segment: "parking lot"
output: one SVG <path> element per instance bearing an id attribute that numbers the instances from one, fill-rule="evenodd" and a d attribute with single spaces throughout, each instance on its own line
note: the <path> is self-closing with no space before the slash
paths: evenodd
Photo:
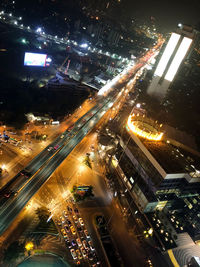
<path id="1" fill-rule="evenodd" d="M 65 210 L 60 211 L 56 218 L 54 218 L 56 224 L 58 228 L 60 233 L 65 241 L 66 247 L 75 264 L 77 265 L 81 264 L 83 266 L 100 266 L 101 264 L 96 253 L 96 249 L 94 248 L 91 236 L 87 229 L 79 211 L 76 205 L 73 201 L 67 201 Z"/>

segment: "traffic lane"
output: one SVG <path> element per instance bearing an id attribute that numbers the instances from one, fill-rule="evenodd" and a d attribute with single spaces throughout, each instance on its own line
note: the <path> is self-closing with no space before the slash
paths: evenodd
<path id="1" fill-rule="evenodd" d="M 24 187 L 20 193 L 20 195 L 17 195 L 15 199 L 11 200 L 11 204 L 7 202 L 7 207 L 3 209 L 1 209 L 0 216 L 0 231 L 1 233 L 6 229 L 9 224 L 10 221 L 14 220 L 14 219 L 23 207 L 37 191 L 41 186 L 49 177 L 54 171 L 62 162 L 83 137 L 85 136 L 88 130 L 87 128 L 86 131 L 83 127 L 82 129 L 68 144 L 68 145 L 61 150 L 60 153 L 56 154 L 42 170 Z"/>
<path id="2" fill-rule="evenodd" d="M 12 213 L 13 209 L 13 203 L 11 209 L 10 208 L 8 213 L 6 208 L 0 213 L 0 218 L 2 218 L 1 223 L 0 232 L 3 232 L 8 226 L 8 220 L 12 221 L 20 211 L 41 186 L 41 185 L 47 181 L 49 177 L 54 171 L 62 162 L 74 148 L 84 137 L 94 126 L 104 114 L 110 107 L 110 103 L 113 103 L 109 100 L 100 110 L 100 114 L 99 115 L 99 111 L 97 115 L 93 116 L 93 122 L 94 122 L 91 126 L 89 120 L 85 125 L 71 141 L 54 156 L 40 172 L 24 187 L 20 193 L 13 201 L 19 203 L 16 207 L 15 212 Z M 36 183 L 34 182 L 37 181 Z"/>
<path id="3" fill-rule="evenodd" d="M 47 146 L 39 155 L 34 158 L 26 168 L 28 170 L 36 172 L 50 157 L 53 153 L 50 153 L 51 151 L 48 151 L 49 146 L 54 148 L 57 145 L 62 146 L 70 137 L 74 133 L 78 130 L 79 127 L 73 127 L 73 128 L 69 133 L 67 129 L 64 133 L 60 134 L 58 138 L 52 143 Z M 92 113 L 95 114 L 99 109 L 99 104 L 98 104 L 92 108 L 85 114 L 79 119 L 74 123 L 77 124 L 84 120 L 85 119 L 89 120 L 91 116 L 88 115 Z M 64 136 L 62 139 L 61 136 L 64 135 Z M 53 150 L 53 151 L 55 154 L 55 150 Z"/>

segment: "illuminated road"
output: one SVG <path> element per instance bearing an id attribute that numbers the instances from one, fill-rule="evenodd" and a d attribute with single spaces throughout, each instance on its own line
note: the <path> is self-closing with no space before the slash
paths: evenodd
<path id="1" fill-rule="evenodd" d="M 80 141 L 84 138 L 87 134 L 101 118 L 104 114 L 112 105 L 110 100 L 104 100 L 105 104 L 100 108 L 100 111 L 84 124 L 84 126 L 79 130 L 81 122 L 77 122 L 74 128 L 67 136 L 63 141 L 57 140 L 59 144 L 66 143 L 52 158 L 50 158 L 43 168 L 30 179 L 25 186 L 21 188 L 19 193 L 14 199 L 10 199 L 1 207 L 0 218 L 0 233 L 3 233 L 9 225 L 23 208 L 30 199 L 38 190 L 48 179 L 55 170 L 63 161 Z M 36 168 L 45 162 L 40 163 L 34 160 L 34 167 Z M 42 151 L 41 154 L 44 158 L 46 151 Z M 70 138 L 70 134 L 72 137 L 74 134 L 74 137 Z"/>
<path id="2" fill-rule="evenodd" d="M 96 105 L 77 121 L 71 130 L 72 131 L 66 131 L 61 135 L 50 145 L 45 149 L 37 156 L 36 156 L 26 168 L 31 174 L 31 178 L 20 177 L 20 181 L 16 177 L 17 185 L 13 189 L 18 192 L 17 196 L 10 198 L 2 205 L 0 213 L 0 233 L 2 234 L 23 208 L 31 198 L 48 179 L 55 170 L 65 159 L 69 154 L 84 137 L 88 134 L 104 115 L 112 106 L 114 102 L 118 101 L 123 96 L 122 92 L 125 90 L 120 88 L 123 86 L 118 83 L 117 87 L 117 80 L 114 81 L 116 82 L 111 85 L 115 85 L 115 89 L 108 93 L 108 96 L 102 97 L 98 100 Z M 123 80 L 124 83 L 127 83 L 127 80 L 137 72 L 146 62 L 143 58 L 143 63 L 140 62 L 133 67 L 129 68 L 128 73 L 124 73 Z M 48 147 L 53 147 L 55 146 L 59 146 L 56 151 L 54 148 L 50 151 L 48 151 Z M 105 87 L 102 91 L 104 96 L 105 96 Z M 17 175 L 20 176 L 20 173 Z M 116 88 L 119 87 L 118 90 Z"/>

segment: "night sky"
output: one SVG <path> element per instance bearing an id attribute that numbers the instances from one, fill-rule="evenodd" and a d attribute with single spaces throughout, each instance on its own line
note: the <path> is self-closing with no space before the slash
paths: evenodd
<path id="1" fill-rule="evenodd" d="M 125 5 L 126 3 L 131 6 L 133 18 L 134 16 L 138 19 L 146 20 L 151 16 L 155 17 L 157 25 L 160 25 L 162 30 L 170 31 L 175 29 L 178 23 L 189 24 L 194 26 L 200 22 L 200 0 L 143 0 L 139 0 L 135 1 L 131 0 L 123 0 Z"/>

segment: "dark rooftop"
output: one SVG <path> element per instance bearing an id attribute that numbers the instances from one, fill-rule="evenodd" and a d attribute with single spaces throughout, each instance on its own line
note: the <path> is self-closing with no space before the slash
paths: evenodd
<path id="1" fill-rule="evenodd" d="M 177 147 L 171 144 L 164 141 L 155 142 L 146 140 L 143 139 L 142 141 L 145 146 L 152 155 L 167 173 L 187 173 L 194 172 L 196 168 L 198 171 L 200 168 L 200 158 L 197 156 L 179 147 Z"/>

